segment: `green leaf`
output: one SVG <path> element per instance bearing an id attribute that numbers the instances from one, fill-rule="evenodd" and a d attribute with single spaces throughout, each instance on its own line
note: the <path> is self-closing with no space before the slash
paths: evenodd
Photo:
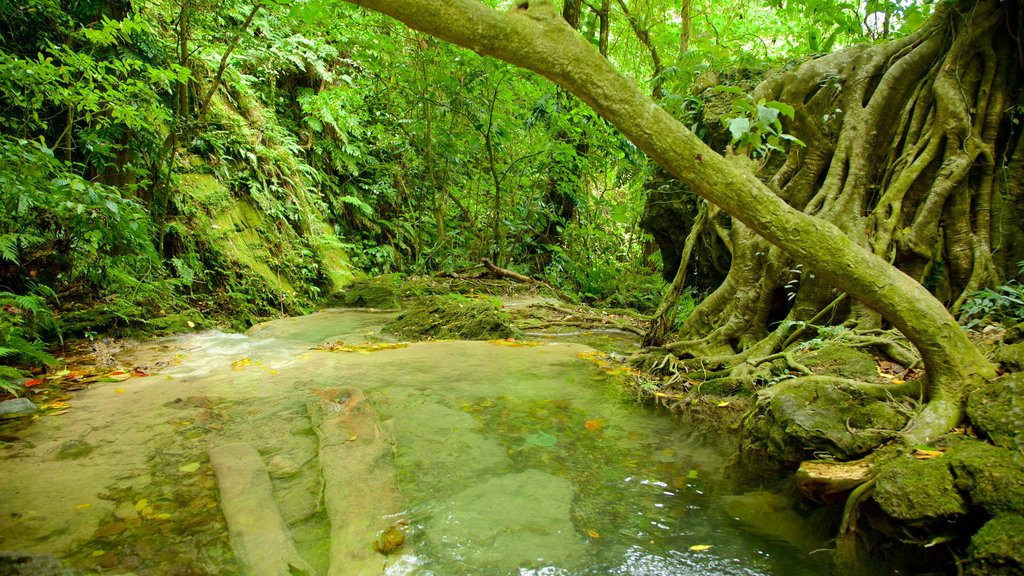
<path id="1" fill-rule="evenodd" d="M 749 132 L 751 124 L 750 119 L 742 117 L 734 118 L 727 121 L 727 125 L 731 135 L 733 142 L 738 141 L 747 133 Z"/>
<path id="2" fill-rule="evenodd" d="M 763 104 L 765 106 L 772 109 L 776 110 L 784 116 L 785 116 L 793 120 L 795 113 L 794 107 L 789 105 L 782 102 L 774 101 L 770 101 Z"/>
<path id="3" fill-rule="evenodd" d="M 757 110 L 757 126 L 762 131 L 768 131 L 775 122 L 776 122 L 779 115 L 779 110 L 763 105 L 759 104 Z"/>

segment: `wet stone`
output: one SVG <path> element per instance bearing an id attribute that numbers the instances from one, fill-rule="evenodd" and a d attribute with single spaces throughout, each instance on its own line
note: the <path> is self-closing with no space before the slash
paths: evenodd
<path id="1" fill-rule="evenodd" d="M 72 460 L 82 458 L 90 454 L 95 447 L 83 440 L 73 439 L 63 443 L 58 450 L 56 458 L 59 460 Z"/>
<path id="2" fill-rule="evenodd" d="M 77 576 L 80 572 L 64 567 L 60 560 L 52 556 L 36 555 L 18 552 L 8 552 L 0 551 L 0 574 L 7 576 Z"/>
<path id="3" fill-rule="evenodd" d="M 31 401 L 25 398 L 16 398 L 0 402 L 0 418 L 13 417 L 29 415 L 39 410 Z"/>
<path id="4" fill-rule="evenodd" d="M 286 478 L 294 476 L 301 472 L 301 463 L 281 455 L 275 455 L 268 460 L 267 464 L 269 475 L 273 478 Z"/>

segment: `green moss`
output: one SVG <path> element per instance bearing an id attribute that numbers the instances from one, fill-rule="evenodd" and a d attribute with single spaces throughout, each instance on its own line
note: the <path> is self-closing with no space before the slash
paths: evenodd
<path id="1" fill-rule="evenodd" d="M 830 343 L 825 344 L 822 348 L 799 355 L 798 359 L 814 373 L 856 380 L 873 381 L 877 375 L 877 362 L 875 358 L 860 348 L 852 348 L 841 343 Z"/>
<path id="2" fill-rule="evenodd" d="M 383 309 L 399 308 L 399 287 L 400 277 L 396 275 L 386 275 L 372 278 L 357 280 L 351 283 L 343 290 L 333 293 L 325 300 L 324 305 L 328 307 L 357 307 Z"/>
<path id="3" fill-rule="evenodd" d="M 193 173 L 177 174 L 179 189 L 186 195 L 200 204 L 212 208 L 219 207 L 231 200 L 230 191 L 212 174 Z"/>
<path id="4" fill-rule="evenodd" d="M 426 296 L 413 302 L 399 317 L 385 327 L 385 330 L 407 339 L 449 339 L 488 340 L 521 337 L 520 332 L 513 326 L 509 317 L 502 309 L 501 301 L 492 297 L 469 297 L 458 295 L 447 296 Z"/>
<path id="5" fill-rule="evenodd" d="M 1013 344 L 1004 345 L 998 348 L 995 353 L 995 360 L 1001 365 L 1004 370 L 1011 370 L 1015 371 L 1024 370 L 1024 342 L 1018 342 Z"/>
<path id="6" fill-rule="evenodd" d="M 149 320 L 142 329 L 146 333 L 151 335 L 160 336 L 167 335 L 212 327 L 214 323 L 204 318 L 197 310 L 188 310 L 184 312 L 170 314 Z"/>
<path id="7" fill-rule="evenodd" d="M 922 460 L 906 457 L 885 462 L 877 476 L 874 499 L 889 516 L 909 524 L 924 525 L 934 521 L 968 513 L 968 507 L 957 488 L 948 460 L 944 457 Z"/>
<path id="8" fill-rule="evenodd" d="M 1017 373 L 992 381 L 972 392 L 969 397 L 967 408 L 967 414 L 975 428 L 989 438 L 997 445 L 1019 451 L 1024 450 L 1024 428 L 1021 424 L 1024 420 L 1024 374 Z"/>
<path id="9" fill-rule="evenodd" d="M 972 537 L 968 553 L 968 564 L 966 573 L 971 576 L 1018 576 L 1024 573 L 1024 517 L 1017 514 L 999 515 L 990 520 Z"/>
<path id="10" fill-rule="evenodd" d="M 982 507 L 991 515 L 1007 512 L 1024 513 L 1024 454 L 975 440 L 970 440 L 953 445 L 944 457 L 955 475 L 957 488 L 974 504 Z"/>

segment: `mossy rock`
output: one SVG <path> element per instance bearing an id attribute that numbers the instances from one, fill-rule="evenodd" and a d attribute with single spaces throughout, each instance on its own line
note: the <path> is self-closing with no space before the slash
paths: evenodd
<path id="1" fill-rule="evenodd" d="M 962 515 L 968 513 L 968 507 L 957 487 L 948 459 L 942 456 L 933 459 L 921 460 L 908 457 L 895 459 L 884 464 L 877 475 L 874 499 L 885 513 L 894 518 L 912 525 L 927 525 L 936 520 Z"/>
<path id="2" fill-rule="evenodd" d="M 148 311 L 131 303 L 120 302 L 113 304 L 100 304 L 91 308 L 68 312 L 60 316 L 62 333 L 66 336 L 78 336 L 92 333 L 99 334 L 110 334 L 128 336 L 141 336 L 145 335 L 162 336 L 210 327 L 214 324 L 205 318 L 196 310 L 192 309 L 162 315 L 153 311 Z"/>
<path id="3" fill-rule="evenodd" d="M 66 336 L 76 336 L 94 333 L 107 333 L 112 332 L 117 328 L 123 328 L 129 323 L 135 322 L 148 315 L 143 309 L 129 302 L 119 302 L 115 303 L 102 303 L 89 308 L 65 312 L 59 316 L 62 333 Z"/>
<path id="4" fill-rule="evenodd" d="M 785 464 L 793 464 L 821 453 L 826 453 L 838 459 L 851 459 L 867 454 L 901 430 L 907 422 L 907 416 L 888 404 L 878 400 L 849 385 L 824 385 L 797 379 L 783 382 L 760 392 L 753 414 L 747 418 L 746 425 L 752 447 L 763 449 L 774 458 Z"/>
<path id="5" fill-rule="evenodd" d="M 972 537 L 968 552 L 968 563 L 966 572 L 967 576 L 1019 576 L 1024 573 L 1024 516 L 1016 514 L 1007 514 L 993 517 Z"/>
<path id="6" fill-rule="evenodd" d="M 1019 371 L 1024 370 L 1024 342 L 1017 342 L 1012 344 L 1007 344 L 999 347 L 995 352 L 995 360 L 1001 365 L 1004 370 L 1011 371 Z"/>
<path id="7" fill-rule="evenodd" d="M 967 414 L 975 428 L 997 445 L 1014 450 L 1020 451 L 1024 450 L 1024 380 L 1024 374 L 1015 373 L 990 382 L 972 392 L 969 397 L 967 408 Z"/>
<path id="8" fill-rule="evenodd" d="M 343 289 L 331 294 L 324 302 L 325 307 L 351 307 L 385 309 L 399 308 L 399 277 L 395 275 L 386 275 L 366 279 L 356 280 Z"/>
<path id="9" fill-rule="evenodd" d="M 137 325 L 133 331 L 155 336 L 161 336 L 193 331 L 212 327 L 215 323 L 203 317 L 197 310 L 191 309 L 183 312 L 169 314 L 151 319 L 141 326 Z"/>
<path id="10" fill-rule="evenodd" d="M 859 348 L 855 348 L 839 343 L 827 343 L 819 349 L 800 354 L 798 359 L 815 374 L 833 376 L 856 380 L 869 381 L 874 380 L 877 374 L 877 360 L 870 354 Z"/>
<path id="11" fill-rule="evenodd" d="M 960 492 L 964 494 L 972 504 L 983 507 L 990 515 L 1010 512 L 1024 515 L 1024 454 L 976 440 L 968 440 L 952 446 L 942 458 L 947 461 L 956 479 L 956 485 Z"/>
<path id="12" fill-rule="evenodd" d="M 522 335 L 513 325 L 508 315 L 503 311 L 500 300 L 490 297 L 478 297 L 474 298 L 457 295 L 446 296 L 426 296 L 412 302 L 403 313 L 385 327 L 386 331 L 405 339 L 445 339 L 486 340 L 512 338 L 517 338 Z"/>

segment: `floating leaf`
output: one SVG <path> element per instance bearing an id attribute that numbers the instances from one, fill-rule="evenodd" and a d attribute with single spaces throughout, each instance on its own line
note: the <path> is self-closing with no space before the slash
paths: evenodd
<path id="1" fill-rule="evenodd" d="M 252 360 L 248 357 L 243 358 L 231 363 L 232 370 L 239 371 L 243 369 L 252 364 Z"/>
<path id="2" fill-rule="evenodd" d="M 200 462 L 192 462 L 179 466 L 179 471 L 183 473 L 193 473 L 197 471 L 200 467 Z"/>
<path id="3" fill-rule="evenodd" d="M 693 480 L 698 479 L 698 472 L 696 469 L 693 469 L 689 470 L 686 476 L 689 479 Z"/>
<path id="4" fill-rule="evenodd" d="M 689 547 L 689 551 L 696 552 L 700 552 L 705 551 L 713 547 L 713 545 L 705 544 L 694 545 Z"/>
<path id="5" fill-rule="evenodd" d="M 528 435 L 525 440 L 526 445 L 541 447 L 550 447 L 555 445 L 558 441 L 556 437 L 548 433 L 541 431 Z"/>
<path id="6" fill-rule="evenodd" d="M 119 382 L 127 380 L 133 377 L 133 374 L 120 371 L 114 371 L 99 377 L 98 382 Z"/>
<path id="7" fill-rule="evenodd" d="M 506 338 L 508 339 L 488 340 L 490 344 L 512 347 L 522 347 L 539 346 L 543 343 L 530 341 L 519 341 L 512 338 Z"/>

